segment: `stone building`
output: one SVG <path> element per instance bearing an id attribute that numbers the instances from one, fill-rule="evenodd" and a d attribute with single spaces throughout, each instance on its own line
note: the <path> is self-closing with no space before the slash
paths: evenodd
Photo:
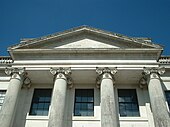
<path id="1" fill-rule="evenodd" d="M 153 43 L 149 38 L 134 38 L 93 28 L 86 26 L 83 26 L 73 29 L 39 38 L 29 39 L 23 39 L 20 43 L 8 48 L 10 56 L 4 57 L 0 57 L 0 127 L 170 127 L 170 119 L 169 115 L 170 101 L 170 56 L 162 56 L 163 47 Z"/>

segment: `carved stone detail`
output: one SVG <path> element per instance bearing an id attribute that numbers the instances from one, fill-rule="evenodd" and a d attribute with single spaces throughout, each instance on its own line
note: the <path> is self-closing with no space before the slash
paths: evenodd
<path id="1" fill-rule="evenodd" d="M 5 69 L 5 73 L 8 75 L 11 75 L 11 78 L 22 79 L 23 86 L 22 87 L 30 88 L 31 84 L 31 81 L 29 77 L 28 78 L 28 74 L 25 70 L 25 68 L 18 68 L 8 67 Z M 23 77 L 20 77 L 21 76 Z"/>
<path id="2" fill-rule="evenodd" d="M 142 88 L 147 87 L 148 80 L 148 76 L 150 76 L 151 80 L 153 78 L 159 78 L 159 75 L 161 75 L 165 73 L 165 68 L 163 67 L 156 67 L 148 68 L 144 67 L 144 70 L 142 74 L 143 75 L 141 79 L 139 81 L 139 87 Z"/>
<path id="3" fill-rule="evenodd" d="M 144 74 L 147 75 L 151 74 L 152 73 L 156 73 L 160 75 L 161 75 L 165 73 L 165 68 L 163 67 L 158 67 L 148 68 L 144 67 Z"/>
<path id="4" fill-rule="evenodd" d="M 28 78 L 28 73 L 26 72 L 25 71 L 23 83 L 23 87 L 30 88 L 31 86 L 31 81 L 29 77 Z"/>
<path id="5" fill-rule="evenodd" d="M 69 88 L 72 88 L 73 85 L 71 75 L 70 77 L 71 73 L 71 68 L 64 68 L 61 67 L 57 68 L 50 68 L 50 73 L 55 76 L 55 77 L 59 79 L 60 78 L 61 79 L 65 79 L 66 80 L 68 85 L 69 85 Z"/>
<path id="6" fill-rule="evenodd" d="M 12 75 L 16 73 L 17 74 L 21 75 L 25 73 L 25 68 L 18 68 L 8 67 L 5 69 L 5 73 L 8 75 Z"/>
<path id="7" fill-rule="evenodd" d="M 61 73 L 65 75 L 70 75 L 71 73 L 71 68 L 64 68 L 60 67 L 58 68 L 50 68 L 50 70 L 51 74 L 55 75 Z"/>
<path id="8" fill-rule="evenodd" d="M 143 76 L 139 81 L 139 87 L 142 88 L 142 89 L 147 87 L 147 78 L 144 74 Z"/>
<path id="9" fill-rule="evenodd" d="M 112 79 L 114 85 L 115 83 L 114 75 L 117 73 L 117 68 L 109 69 L 111 68 L 106 67 L 104 68 L 96 68 L 96 72 L 98 75 L 96 79 L 96 87 L 99 88 L 100 88 L 100 86 L 102 79 L 109 79 L 107 78 Z"/>

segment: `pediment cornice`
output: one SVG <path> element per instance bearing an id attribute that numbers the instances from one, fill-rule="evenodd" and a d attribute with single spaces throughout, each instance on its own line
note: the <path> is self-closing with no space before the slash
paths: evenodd
<path id="1" fill-rule="evenodd" d="M 94 28 L 87 26 L 81 26 L 79 27 L 70 29 L 63 32 L 60 32 L 52 34 L 38 38 L 24 39 L 22 39 L 20 43 L 16 45 L 12 46 L 8 48 L 9 51 L 17 49 L 20 49 L 31 48 L 35 46 L 37 47 L 42 45 L 44 43 L 49 43 L 54 40 L 62 40 L 67 38 L 74 37 L 78 36 L 85 35 L 95 36 L 96 38 L 100 38 L 100 37 L 112 40 L 122 41 L 128 43 L 126 44 L 134 45 L 138 45 L 142 47 L 149 48 L 163 48 L 160 45 L 152 43 L 150 38 L 138 38 L 130 37 L 119 34 L 106 31 Z"/>

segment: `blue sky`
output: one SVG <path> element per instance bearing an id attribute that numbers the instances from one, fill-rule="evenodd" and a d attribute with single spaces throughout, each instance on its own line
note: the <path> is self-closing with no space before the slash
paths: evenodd
<path id="1" fill-rule="evenodd" d="M 129 36 L 136 37 L 149 37 L 153 39 L 153 42 L 163 45 L 165 49 L 163 53 L 165 55 L 170 55 L 170 0 L 0 0 L 0 56 L 4 56 L 8 55 L 7 51 L 7 47 L 19 43 L 20 38 L 34 38 L 66 30 L 77 26 L 86 25 L 94 27 Z"/>

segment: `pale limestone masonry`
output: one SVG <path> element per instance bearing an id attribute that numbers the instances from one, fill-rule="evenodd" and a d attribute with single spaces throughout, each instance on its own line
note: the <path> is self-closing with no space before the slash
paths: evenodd
<path id="1" fill-rule="evenodd" d="M 118 112 L 116 106 L 115 90 L 114 87 L 115 83 L 114 74 L 118 73 L 116 69 L 111 70 L 108 68 L 97 68 L 97 70 L 96 71 L 99 76 L 98 79 L 100 80 L 100 84 L 101 106 L 101 126 L 104 127 L 120 127 L 119 123 Z"/>
<path id="2" fill-rule="evenodd" d="M 80 27 L 38 38 L 24 39 L 18 44 L 8 48 L 10 56 L 4 57 L 0 57 L 0 106 L 2 105 L 0 112 L 0 127 L 170 127 L 170 111 L 165 93 L 170 91 L 170 56 L 162 56 L 163 47 L 154 43 L 148 38 L 134 38 L 86 26 Z M 35 101 L 32 106 L 35 90 L 52 90 L 51 101 L 47 97 L 45 102 L 40 102 L 43 100 L 39 94 Z M 76 90 L 93 91 L 93 96 L 88 93 L 80 93 L 75 98 Z M 126 91 L 122 96 L 118 96 L 118 91 L 122 89 Z M 75 104 L 77 100 L 80 106 L 76 108 Z M 130 90 L 137 92 L 131 96 Z M 45 110 L 46 116 L 40 113 Z M 134 109 L 139 115 L 133 114 Z M 33 107 L 36 111 L 31 114 Z M 35 115 L 37 110 L 40 115 Z M 47 93 L 41 93 L 44 97 Z M 79 96 L 83 98 L 80 102 Z M 40 103 L 45 103 L 43 107 Z M 132 107 L 128 107 L 130 102 Z M 76 115 L 76 110 L 80 115 Z M 48 103 L 51 105 L 47 108 Z M 136 100 L 134 99 L 136 95 Z"/>
<path id="3" fill-rule="evenodd" d="M 60 127 L 64 126 L 64 122 L 67 122 L 64 119 L 65 110 L 66 96 L 67 84 L 68 80 L 67 77 L 71 72 L 71 70 L 70 69 L 66 69 L 60 68 L 58 69 L 51 69 L 51 73 L 55 76 L 54 80 L 53 95 L 52 93 L 51 107 L 49 115 L 49 120 L 48 127 Z M 55 110 L 58 109 L 57 111 Z"/>

